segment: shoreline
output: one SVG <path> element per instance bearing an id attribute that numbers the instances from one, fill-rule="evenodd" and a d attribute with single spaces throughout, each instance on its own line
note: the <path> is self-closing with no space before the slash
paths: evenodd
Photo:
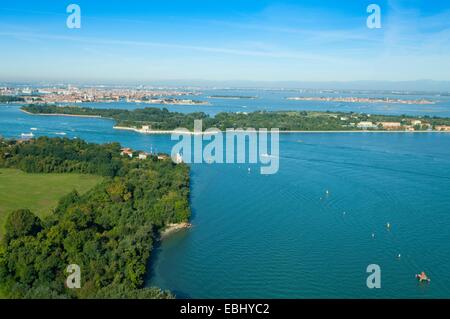
<path id="1" fill-rule="evenodd" d="M 185 106 L 211 106 L 212 104 L 208 102 L 196 103 L 191 103 L 187 102 L 185 103 L 179 102 L 181 103 L 174 102 L 176 103 L 164 102 L 150 102 L 142 101 L 140 102 L 135 101 L 131 102 L 125 102 L 128 103 L 142 104 L 151 105 L 163 105 L 178 106 L 176 105 Z M 96 103 L 100 103 L 102 102 L 98 102 Z"/>
<path id="2" fill-rule="evenodd" d="M 293 101 L 311 101 L 324 102 L 329 103 L 327 102 L 350 103 L 364 103 L 375 104 L 386 103 L 391 104 L 414 105 L 435 105 L 437 101 L 425 100 L 411 100 L 395 99 L 391 100 L 363 98 L 358 98 L 354 97 L 348 98 L 343 97 L 337 98 L 329 97 L 331 98 L 317 97 L 287 97 L 286 100 Z"/>
<path id="3" fill-rule="evenodd" d="M 92 118 L 108 119 L 112 120 L 114 120 L 110 118 L 106 118 L 99 115 L 82 115 L 70 114 L 52 113 L 32 113 L 22 109 L 21 107 L 20 110 L 21 111 L 29 115 L 40 116 L 54 116 L 73 117 Z"/>
<path id="4" fill-rule="evenodd" d="M 142 134 L 152 134 L 157 135 L 159 134 L 164 135 L 175 134 L 196 135 L 212 135 L 217 133 L 215 132 L 195 132 L 189 131 L 189 132 L 173 130 L 147 130 L 139 129 L 131 127 L 117 126 L 113 126 L 113 129 L 122 130 L 133 131 Z"/>
<path id="5" fill-rule="evenodd" d="M 295 130 L 290 131 L 279 131 L 280 134 L 306 133 L 316 134 L 319 133 L 450 133 L 450 131 L 435 131 L 437 130 L 429 131 L 417 131 L 395 130 L 377 130 L 372 131 L 356 130 L 346 130 L 338 131 L 340 130 L 318 131 L 313 130 L 309 131 Z M 144 130 L 131 127 L 113 126 L 113 129 L 133 131 L 142 134 L 173 134 L 200 135 L 213 135 L 217 132 L 196 132 L 188 131 L 190 132 L 185 132 L 174 130 Z M 245 133 L 247 130 L 236 130 L 233 132 L 240 133 Z M 219 131 L 222 133 L 226 133 L 226 131 Z M 270 133 L 270 131 L 267 132 Z"/>
<path id="6" fill-rule="evenodd" d="M 189 222 L 183 222 L 181 223 L 169 224 L 161 231 L 160 232 L 160 238 L 161 240 L 166 238 L 175 233 L 184 229 L 188 229 L 192 227 L 192 223 L 191 225 Z"/>

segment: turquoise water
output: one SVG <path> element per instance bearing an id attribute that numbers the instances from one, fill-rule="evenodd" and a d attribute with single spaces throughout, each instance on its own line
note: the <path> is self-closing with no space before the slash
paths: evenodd
<path id="1" fill-rule="evenodd" d="M 450 297 L 449 235 L 450 217 L 450 135 L 366 134 L 355 135 L 335 134 L 294 134 L 282 136 L 280 172 L 272 176 L 249 174 L 241 167 L 211 166 L 193 170 L 192 200 L 194 212 L 193 228 L 164 241 L 153 268 L 152 284 L 172 289 L 182 297 L 269 297 L 273 298 L 332 297 Z M 365 286 L 367 264 L 378 263 L 382 270 L 382 289 L 374 292 Z M 434 279 L 430 286 L 418 285 L 413 275 L 423 269 Z M 389 232 L 385 226 L 388 221 L 392 226 Z"/>
<path id="2" fill-rule="evenodd" d="M 450 298 L 450 134 L 441 133 L 413 134 L 409 133 L 349 134 L 341 133 L 325 134 L 282 134 L 280 144 L 280 170 L 278 174 L 262 176 L 256 168 L 248 172 L 248 165 L 192 165 L 191 203 L 193 212 L 193 227 L 164 240 L 152 257 L 148 283 L 172 290 L 180 297 L 205 298 L 259 297 L 264 298 L 305 298 L 320 297 L 329 298 L 402 297 L 409 298 Z M 112 130 L 112 121 L 97 119 L 31 116 L 21 113 L 16 105 L 0 105 L 0 136 L 15 137 L 36 127 L 35 135 L 59 136 L 55 133 L 65 132 L 69 138 L 78 137 L 94 142 L 118 141 L 133 148 L 169 152 L 172 144 L 170 136 L 148 135 Z M 380 265 L 382 271 L 381 290 L 369 290 L 366 286 L 366 266 L 374 263 Z M 433 280 L 429 285 L 419 285 L 413 276 L 424 269 Z M 450 114 L 448 105 L 426 106 L 439 109 L 442 114 Z M 261 99 L 246 108 L 257 108 L 266 102 Z M 238 100 L 234 107 L 244 106 L 253 102 Z M 405 106 L 397 106 L 396 113 L 405 113 Z M 356 105 L 346 105 L 343 109 L 354 108 Z M 392 226 L 389 231 L 385 224 L 389 222 Z M 216 105 L 217 111 L 225 110 Z M 188 108 L 197 110 L 202 106 Z"/>

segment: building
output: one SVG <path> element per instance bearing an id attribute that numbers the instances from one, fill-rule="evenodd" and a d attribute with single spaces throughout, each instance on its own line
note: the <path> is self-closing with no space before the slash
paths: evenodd
<path id="1" fill-rule="evenodd" d="M 411 123 L 411 125 L 416 126 L 417 125 L 421 125 L 422 123 L 422 121 L 418 120 L 412 120 Z"/>
<path id="2" fill-rule="evenodd" d="M 170 158 L 168 155 L 162 154 L 158 154 L 157 158 L 159 159 L 157 160 L 166 160 Z"/>
<path id="3" fill-rule="evenodd" d="M 395 130 L 403 128 L 400 122 L 379 122 L 378 124 L 382 126 L 384 129 L 391 130 Z"/>
<path id="4" fill-rule="evenodd" d="M 448 131 L 446 132 L 450 131 L 450 126 L 446 125 L 438 125 L 440 126 L 436 126 L 435 129 L 438 131 Z"/>
<path id="5" fill-rule="evenodd" d="M 122 150 L 121 148 L 121 152 L 120 155 L 123 156 L 129 156 L 131 158 L 133 157 L 133 153 L 132 149 L 128 148 L 123 148 Z"/>
<path id="6" fill-rule="evenodd" d="M 139 159 L 142 160 L 146 160 L 150 154 L 144 152 L 140 152 L 138 156 Z"/>
<path id="7" fill-rule="evenodd" d="M 376 128 L 376 125 L 369 121 L 362 121 L 357 124 L 357 127 L 361 129 L 367 129 Z"/>

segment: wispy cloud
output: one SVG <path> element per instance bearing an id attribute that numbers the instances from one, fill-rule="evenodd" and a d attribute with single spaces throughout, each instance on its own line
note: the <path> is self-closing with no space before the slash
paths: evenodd
<path id="1" fill-rule="evenodd" d="M 86 44 L 101 45 L 129 46 L 152 47 L 198 51 L 231 55 L 262 57 L 282 59 L 295 59 L 328 62 L 338 62 L 333 57 L 323 56 L 295 51 L 287 51 L 257 50 L 249 50 L 230 48 L 189 45 L 173 43 L 156 42 L 148 41 L 141 41 L 87 37 L 61 35 L 37 33 L 17 32 L 0 32 L 0 36 L 14 37 L 20 39 L 24 38 L 33 39 L 53 40 L 82 43 Z"/>
<path id="2" fill-rule="evenodd" d="M 347 41 L 364 40 L 368 41 L 373 40 L 373 37 L 368 36 L 366 32 L 361 31 L 365 31 L 364 26 L 360 28 L 335 30 L 337 29 L 316 30 L 309 28 L 298 28 L 283 26 L 279 26 L 263 24 L 242 23 L 222 20 L 208 20 L 205 22 L 225 27 L 229 27 L 239 29 L 245 29 L 258 31 L 262 34 L 268 32 L 290 34 L 294 34 L 313 39 L 318 39 L 324 42 L 329 41 Z"/>

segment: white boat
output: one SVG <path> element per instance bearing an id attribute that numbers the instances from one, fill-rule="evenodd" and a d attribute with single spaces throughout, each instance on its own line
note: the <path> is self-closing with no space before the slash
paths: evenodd
<path id="1" fill-rule="evenodd" d="M 63 135 L 63 136 L 67 134 L 64 132 L 58 132 L 54 134 L 59 135 Z"/>
<path id="2" fill-rule="evenodd" d="M 21 136 L 21 138 L 33 138 L 34 136 L 34 134 L 32 133 L 22 133 Z"/>
<path id="3" fill-rule="evenodd" d="M 35 128 L 30 128 L 31 131 L 37 131 L 39 129 Z"/>

